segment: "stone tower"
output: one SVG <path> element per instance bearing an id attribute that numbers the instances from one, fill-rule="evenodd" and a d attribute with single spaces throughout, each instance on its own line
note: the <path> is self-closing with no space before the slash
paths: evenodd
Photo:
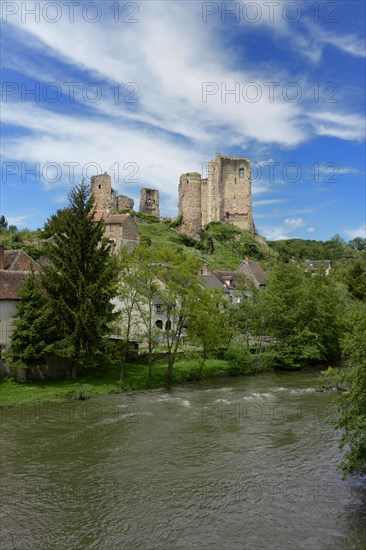
<path id="1" fill-rule="evenodd" d="M 111 177 L 105 172 L 103 175 L 92 176 L 90 180 L 91 192 L 95 199 L 96 207 L 97 210 L 106 210 L 115 211 L 129 209 L 133 210 L 134 204 L 134 200 L 124 195 L 118 195 L 113 192 Z"/>
<path id="2" fill-rule="evenodd" d="M 215 159 L 209 163 L 208 172 L 208 190 L 207 223 L 214 221 L 226 222 L 235 225 L 241 229 L 250 231 L 254 231 L 252 211 L 251 177 L 250 160 L 247 158 L 223 157 L 219 152 Z"/>
<path id="3" fill-rule="evenodd" d="M 103 174 L 91 177 L 91 192 L 95 199 L 96 203 L 96 208 L 99 210 L 109 210 L 112 196 L 112 187 L 111 178 L 106 172 Z"/>
<path id="4" fill-rule="evenodd" d="M 159 204 L 159 191 L 152 189 L 142 188 L 140 191 L 140 207 L 139 211 L 145 214 L 160 217 Z"/>
<path id="5" fill-rule="evenodd" d="M 183 218 L 181 231 L 192 237 L 198 238 L 201 230 L 209 223 L 214 221 L 232 224 L 243 230 L 255 232 L 252 211 L 251 176 L 250 162 L 249 158 L 225 157 L 217 153 L 215 159 L 209 162 L 207 179 L 202 179 L 199 173 L 189 173 L 181 175 L 179 190 L 179 211 Z"/>
<path id="6" fill-rule="evenodd" d="M 201 191 L 201 175 L 197 172 L 192 173 L 181 174 L 179 188 L 179 212 L 183 215 L 183 219 L 181 229 L 183 233 L 195 238 L 199 238 L 202 225 Z"/>

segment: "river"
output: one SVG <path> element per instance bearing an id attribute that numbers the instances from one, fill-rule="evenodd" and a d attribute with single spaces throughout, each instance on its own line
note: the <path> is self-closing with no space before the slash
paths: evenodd
<path id="1" fill-rule="evenodd" d="M 340 457 L 338 446 L 339 433 L 330 424 L 336 413 L 334 394 L 316 392 L 316 373 L 311 370 L 297 373 L 274 372 L 254 377 L 217 379 L 176 387 L 170 391 L 156 390 L 99 397 L 82 402 L 4 408 L 2 423 L 2 502 L 1 521 L 2 549 L 81 550 L 147 549 L 288 550 L 302 549 L 321 550 L 364 550 L 366 546 L 366 484 L 364 479 L 356 478 L 343 481 L 337 467 Z"/>

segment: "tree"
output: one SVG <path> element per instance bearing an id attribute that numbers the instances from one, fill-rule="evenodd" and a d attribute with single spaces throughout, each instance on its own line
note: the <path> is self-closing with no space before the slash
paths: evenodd
<path id="1" fill-rule="evenodd" d="M 122 383 L 124 376 L 124 369 L 127 359 L 127 355 L 130 345 L 131 334 L 136 335 L 140 325 L 139 320 L 135 315 L 138 315 L 142 299 L 140 286 L 139 265 L 135 257 L 131 256 L 125 247 L 120 250 L 120 274 L 118 286 L 118 296 L 121 307 L 121 316 L 122 320 L 121 327 L 121 331 L 123 340 L 122 347 L 122 362 L 120 374 L 120 380 Z"/>
<path id="2" fill-rule="evenodd" d="M 360 251 L 366 251 L 366 238 L 357 237 L 347 243 L 355 250 Z"/>
<path id="3" fill-rule="evenodd" d="M 154 304 L 160 287 L 159 280 L 160 264 L 153 261 L 153 256 L 149 248 L 143 245 L 136 248 L 134 252 L 135 264 L 135 276 L 131 281 L 132 287 L 137 290 L 137 298 L 136 303 L 143 327 L 143 331 L 142 336 L 146 339 L 148 347 L 148 357 L 149 377 L 151 380 L 152 374 L 153 353 L 159 343 L 158 336 L 158 331 L 154 324 Z"/>
<path id="4" fill-rule="evenodd" d="M 27 368 L 35 367 L 44 361 L 47 344 L 47 339 L 50 316 L 49 304 L 46 295 L 40 285 L 39 276 L 32 271 L 27 278 L 19 294 L 20 301 L 17 307 L 17 313 L 14 323 L 14 331 L 11 340 L 11 344 L 8 355 L 12 363 L 16 366 Z"/>
<path id="5" fill-rule="evenodd" d="M 172 383 L 173 371 L 174 365 L 185 327 L 189 324 L 189 320 L 194 310 L 195 304 L 199 290 L 199 282 L 196 274 L 199 268 L 199 263 L 198 259 L 190 255 L 185 255 L 172 249 L 168 248 L 163 252 L 164 260 L 159 275 L 159 279 L 161 283 L 159 290 L 159 294 L 166 313 L 167 322 L 171 329 L 166 331 L 167 337 L 166 341 L 168 350 L 168 364 L 166 378 L 168 385 Z"/>
<path id="6" fill-rule="evenodd" d="M 320 361 L 330 358 L 334 358 L 339 352 L 339 341 L 341 329 L 341 304 L 336 290 L 329 281 L 319 277 L 312 277 L 291 264 L 284 264 L 276 267 L 270 275 L 267 287 L 258 295 L 259 319 L 260 323 L 267 319 L 266 324 L 269 336 L 274 337 L 275 341 L 272 347 L 277 365 L 284 368 L 294 368 L 302 366 L 311 361 Z"/>
<path id="7" fill-rule="evenodd" d="M 6 229 L 8 225 L 7 221 L 4 215 L 1 215 L 0 218 L 0 228 L 2 228 Z"/>
<path id="8" fill-rule="evenodd" d="M 69 360 L 72 365 L 72 378 L 76 377 L 78 369 L 90 366 L 95 366 L 106 361 L 106 355 L 108 348 L 108 335 L 111 331 L 116 315 L 113 311 L 114 307 L 111 301 L 117 294 L 117 265 L 116 258 L 110 255 L 110 245 L 104 237 L 104 225 L 94 220 L 94 201 L 84 180 L 81 185 L 74 187 L 69 195 L 69 207 L 54 220 L 55 228 L 54 240 L 49 244 L 48 253 L 51 265 L 45 268 L 42 278 L 42 283 L 48 294 L 54 318 L 52 335 L 53 341 L 48 350 Z"/>
<path id="9" fill-rule="evenodd" d="M 44 226 L 43 231 L 43 237 L 46 239 L 53 237 L 58 230 L 59 232 L 61 224 L 67 223 L 67 220 L 70 213 L 68 207 L 63 209 L 58 209 L 55 214 L 52 214 L 47 220 Z"/>
<path id="10" fill-rule="evenodd" d="M 366 301 L 366 261 L 357 260 L 349 263 L 346 267 L 343 274 L 343 280 L 352 296 L 356 299 Z"/>
<path id="11" fill-rule="evenodd" d="M 226 326 L 224 318 L 224 310 L 225 306 L 224 302 L 223 293 L 219 291 L 211 291 L 207 289 L 197 288 L 196 300 L 191 303 L 191 310 L 189 313 L 188 333 L 190 341 L 198 343 L 202 349 L 199 371 L 201 377 L 208 354 L 215 352 L 221 348 L 226 335 Z"/>
<path id="12" fill-rule="evenodd" d="M 337 426 L 343 430 L 343 435 L 340 443 L 341 449 L 347 448 L 341 465 L 344 475 L 366 474 L 366 335 L 366 303 L 361 303 L 356 305 L 349 324 L 349 331 L 345 339 L 344 346 L 344 350 L 347 354 L 349 359 L 349 363 L 352 368 L 351 372 L 347 379 L 350 386 L 349 392 L 341 396 L 340 414 Z"/>

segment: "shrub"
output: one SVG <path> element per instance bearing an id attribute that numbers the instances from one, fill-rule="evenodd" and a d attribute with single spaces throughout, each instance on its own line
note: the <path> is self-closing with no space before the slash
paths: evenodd
<path id="1" fill-rule="evenodd" d="M 238 342 L 232 342 L 229 346 L 227 350 L 225 355 L 225 359 L 229 362 L 230 366 L 228 373 L 230 376 L 234 376 L 245 375 L 253 373 L 255 369 L 253 367 L 253 357 L 250 352 L 248 347 Z"/>

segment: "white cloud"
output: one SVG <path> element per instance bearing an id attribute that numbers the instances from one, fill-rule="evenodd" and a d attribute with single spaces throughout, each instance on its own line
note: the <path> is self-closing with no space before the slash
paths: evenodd
<path id="1" fill-rule="evenodd" d="M 8 223 L 8 226 L 14 225 L 18 227 L 26 227 L 26 221 L 28 220 L 28 216 L 24 215 L 9 215 L 11 216 L 6 216 L 6 219 Z"/>
<path id="2" fill-rule="evenodd" d="M 306 224 L 305 223 L 302 218 L 286 218 L 284 224 L 285 222 L 285 225 L 292 228 L 297 228 L 302 227 Z"/>
<path id="3" fill-rule="evenodd" d="M 363 116 L 354 114 L 340 113 L 326 111 L 317 113 L 316 112 L 310 113 L 312 123 L 317 134 L 326 136 L 335 137 L 345 140 L 362 141 L 365 137 L 365 121 Z"/>
<path id="4" fill-rule="evenodd" d="M 357 237 L 366 238 L 366 223 L 362 223 L 358 228 L 354 229 L 344 229 L 344 233 L 351 239 L 353 239 Z"/>
<path id="5" fill-rule="evenodd" d="M 309 233 L 313 233 L 316 232 L 316 228 L 312 226 L 311 226 L 307 228 L 307 230 Z"/>
<path id="6" fill-rule="evenodd" d="M 291 234 L 298 229 L 306 225 L 302 218 L 286 218 L 283 224 L 275 226 L 258 226 L 261 232 L 267 239 L 272 240 L 282 240 L 291 238 L 295 238 L 296 235 Z"/>
<path id="7" fill-rule="evenodd" d="M 268 199 L 258 200 L 254 199 L 254 204 L 257 208 L 259 206 L 264 206 L 282 203 L 286 202 L 286 200 L 284 199 Z"/>

